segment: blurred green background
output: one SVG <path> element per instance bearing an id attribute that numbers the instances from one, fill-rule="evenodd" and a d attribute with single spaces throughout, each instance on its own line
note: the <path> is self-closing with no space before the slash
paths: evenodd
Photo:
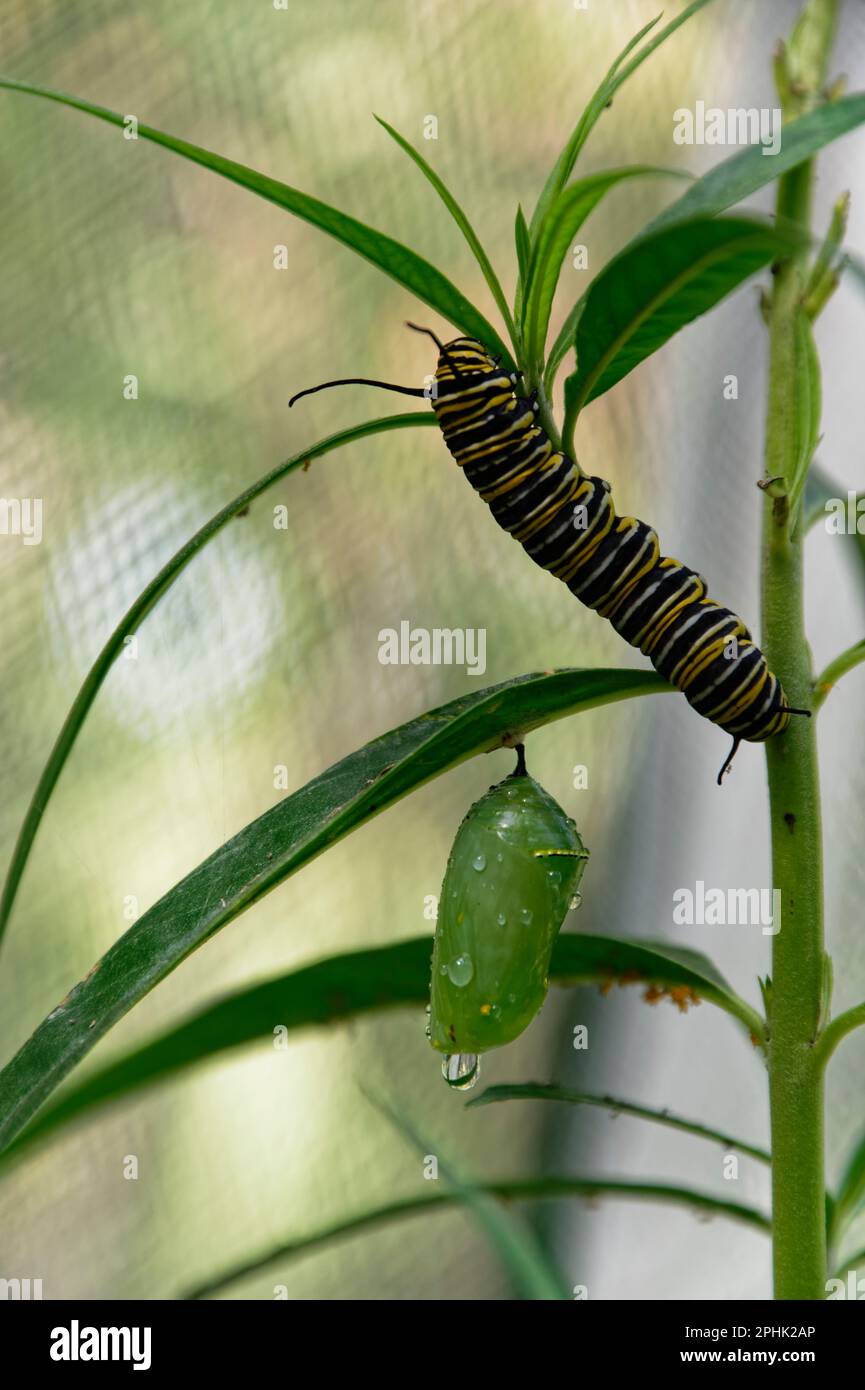
<path id="1" fill-rule="evenodd" d="M 434 367 L 428 344 L 402 327 L 407 316 L 447 333 L 449 327 L 335 242 L 217 177 L 79 114 L 0 93 L 3 204 L 0 292 L 2 495 L 44 498 L 43 544 L 2 539 L 2 863 L 53 740 L 93 656 L 134 596 L 198 525 L 274 463 L 339 426 L 401 408 L 395 399 L 347 389 L 285 409 L 290 393 L 329 377 L 359 374 L 415 383 Z M 609 628 L 523 559 L 468 491 L 433 430 L 359 443 L 282 482 L 198 558 L 140 631 L 137 657 L 114 667 L 45 818 L 12 922 L 0 985 L 0 1045 L 5 1059 L 126 927 L 132 898 L 141 910 L 277 798 L 273 768 L 287 764 L 291 790 L 384 730 L 478 685 L 557 665 L 641 665 Z M 380 113 L 420 147 L 464 205 L 510 291 L 516 202 L 530 211 L 552 160 L 614 55 L 657 11 L 657 0 L 507 3 L 364 0 L 238 4 L 223 0 L 7 0 L 0 17 L 4 73 L 82 95 L 260 169 L 390 232 L 440 266 L 489 315 L 495 312 L 473 259 L 429 187 L 371 117 Z M 470 1112 L 443 1084 L 418 1010 L 305 1035 L 283 1053 L 261 1045 L 122 1104 L 67 1132 L 2 1178 L 2 1274 L 43 1278 L 45 1297 L 167 1298 L 266 1245 L 424 1186 L 421 1162 L 358 1091 L 364 1077 L 387 1089 L 436 1139 L 486 1177 L 558 1171 L 668 1177 L 747 1202 L 766 1202 L 766 1176 L 743 1161 L 735 1193 L 722 1178 L 720 1150 L 630 1122 L 515 1105 Z M 532 735 L 530 768 L 575 818 L 592 852 L 582 907 L 565 928 L 680 939 L 712 955 L 749 1000 L 768 964 L 768 939 L 743 929 L 674 928 L 671 892 L 682 883 L 769 884 L 762 754 L 745 748 L 722 794 L 713 785 L 727 740 L 674 698 L 616 706 Z M 755 624 L 765 340 L 750 284 L 587 411 L 577 441 L 585 467 L 610 479 L 620 508 L 652 519 L 670 552 L 701 569 L 715 593 Z M 188 960 L 98 1047 L 80 1075 L 228 990 L 332 953 L 429 931 L 423 898 L 438 892 L 451 839 L 468 805 L 513 765 L 505 752 L 461 767 L 362 829 L 270 895 Z M 484 1080 L 553 1079 L 676 1108 L 765 1143 L 765 1077 L 727 1019 L 581 991 L 554 996 L 519 1043 L 485 1060 Z M 674 147 L 672 111 L 695 104 L 774 106 L 769 55 L 799 6 L 716 0 L 648 62 L 603 117 L 583 157 L 583 172 L 636 161 L 704 170 L 728 151 Z M 591 1210 L 559 1205 L 531 1214 L 571 1283 L 588 1283 L 591 1298 L 768 1296 L 769 1247 L 758 1235 L 681 1213 L 605 1204 Z M 508 1297 L 508 1281 L 468 1216 L 452 1212 L 344 1243 L 234 1286 L 229 1296 L 265 1298 L 282 1282 L 292 1298 L 467 1299 Z M 863 997 L 861 676 L 853 675 L 831 700 L 823 722 L 830 931 L 841 1007 Z M 817 331 L 826 376 L 822 464 L 844 487 L 861 485 L 861 292 L 845 286 Z M 864 603 L 837 541 L 814 534 L 809 601 L 818 666 L 860 635 Z M 481 683 L 452 667 L 381 667 L 377 632 L 405 620 L 427 627 L 486 627 L 488 666 Z M 625 182 L 594 215 L 585 233 L 591 274 L 678 190 L 670 182 Z M 863 1122 L 861 1037 L 841 1052 L 830 1086 L 830 1172 Z M 821 156 L 817 225 L 843 187 L 854 191 L 850 244 L 865 248 L 861 134 Z M 863 86 L 865 22 L 860 4 L 847 4 L 837 52 L 853 89 Z M 565 266 L 554 326 L 583 289 L 586 273 Z M 576 1023 L 590 1024 L 588 1053 L 570 1047 Z M 726 373 L 739 374 L 740 400 L 722 400 Z M 572 788 L 574 764 L 588 765 L 588 790 Z M 123 1179 L 126 1154 L 139 1156 L 139 1180 Z M 126 374 L 139 377 L 139 400 L 123 399 Z M 438 141 L 422 140 L 427 115 L 438 117 Z M 288 507 L 288 530 L 272 526 L 276 503 Z"/>

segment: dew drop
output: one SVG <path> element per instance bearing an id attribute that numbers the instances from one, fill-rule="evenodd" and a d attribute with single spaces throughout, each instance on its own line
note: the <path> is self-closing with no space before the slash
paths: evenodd
<path id="1" fill-rule="evenodd" d="M 569 909 L 573 911 L 579 908 L 582 902 L 582 895 L 580 892 L 576 892 L 571 896 L 569 903 Z"/>
<path id="2" fill-rule="evenodd" d="M 467 1090 L 472 1088 L 480 1077 L 480 1058 L 474 1054 L 453 1054 L 445 1056 L 442 1065 L 442 1074 L 449 1087 L 460 1090 Z"/>
<path id="3" fill-rule="evenodd" d="M 497 916 L 496 920 L 499 925 L 503 927 L 507 924 L 507 918 L 505 913 L 499 912 Z"/>
<path id="4" fill-rule="evenodd" d="M 448 976 L 453 984 L 459 988 L 465 987 L 472 979 L 474 972 L 474 966 L 471 956 L 467 953 L 463 953 L 454 958 L 445 968 Z"/>
<path id="5" fill-rule="evenodd" d="M 519 915 L 522 922 L 526 924 L 530 924 L 533 918 L 533 912 L 528 908 L 525 907 L 520 910 Z"/>
<path id="6" fill-rule="evenodd" d="M 500 851 L 496 855 L 496 859 L 499 863 L 503 862 L 503 855 Z"/>
<path id="7" fill-rule="evenodd" d="M 485 855 L 479 852 L 474 858 L 472 862 L 472 866 L 476 872 L 482 872 L 485 870 L 487 861 Z"/>

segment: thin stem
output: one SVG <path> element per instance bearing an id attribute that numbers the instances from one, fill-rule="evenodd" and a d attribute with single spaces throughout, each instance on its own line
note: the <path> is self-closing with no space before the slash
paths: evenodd
<path id="1" fill-rule="evenodd" d="M 822 1300 L 825 1296 L 826 1265 L 823 1072 L 815 1048 L 823 1006 L 824 959 L 821 813 L 814 719 L 794 719 L 787 732 L 766 742 L 771 815 L 773 886 L 781 892 L 783 926 L 773 939 L 772 978 L 768 1004 L 770 1101 L 773 1163 L 773 1256 L 776 1299 Z M 764 645 L 769 664 L 782 680 L 791 705 L 807 708 L 812 688 L 811 658 L 804 631 L 802 542 L 791 535 L 789 500 L 784 494 L 766 497 L 763 539 L 762 598 Z M 808 271 L 801 251 L 778 265 L 769 310 L 770 352 L 768 411 L 765 455 L 766 477 L 794 477 L 798 448 L 794 328 Z M 787 119 L 817 104 L 837 16 L 839 0 L 808 0 L 791 46 L 795 80 L 795 109 L 785 102 Z M 777 218 L 809 232 L 814 161 L 807 161 L 780 178 L 777 199 Z"/>
<path id="2" fill-rule="evenodd" d="M 123 649 L 125 638 L 133 634 L 197 553 L 254 500 L 283 477 L 347 443 L 390 430 L 436 424 L 434 414 L 420 412 L 381 418 L 334 434 L 277 465 L 206 522 L 169 560 L 135 600 L 98 654 L 68 713 L 37 784 L 16 841 L 0 900 L 0 943 L 3 937 L 41 819 L 90 709 L 109 671 Z"/>
<path id="3" fill-rule="evenodd" d="M 767 1165 L 771 1163 L 771 1156 L 765 1149 L 750 1144 L 726 1133 L 665 1110 L 657 1110 L 616 1097 L 580 1092 L 565 1087 L 533 1083 L 519 1084 L 503 1084 L 490 1087 L 466 1103 L 466 1109 L 513 1100 L 541 1100 L 606 1109 L 615 1116 L 622 1114 L 644 1120 L 719 1144 L 727 1149 L 733 1149 Z"/>
<path id="4" fill-rule="evenodd" d="M 813 703 L 815 711 L 821 707 L 831 690 L 840 678 L 865 660 L 865 638 L 852 646 L 829 663 L 814 682 L 814 694 Z"/>
<path id="5" fill-rule="evenodd" d="M 824 1068 L 841 1041 L 853 1031 L 865 1025 L 865 1001 L 839 1015 L 828 1024 L 815 1049 L 818 1062 Z"/>

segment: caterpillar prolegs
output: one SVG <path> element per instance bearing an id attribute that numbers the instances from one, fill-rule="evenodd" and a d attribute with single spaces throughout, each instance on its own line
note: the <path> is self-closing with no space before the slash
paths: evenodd
<path id="1" fill-rule="evenodd" d="M 733 736 L 733 747 L 718 776 L 719 784 L 742 740 L 761 742 L 787 729 L 792 714 L 809 714 L 791 707 L 782 687 L 741 618 L 709 598 L 703 577 L 673 558 L 662 555 L 657 534 L 645 521 L 616 515 L 608 482 L 584 474 L 577 464 L 555 448 L 537 418 L 536 401 L 517 395 L 518 376 L 505 372 L 479 341 L 462 336 L 443 345 L 429 329 L 418 329 L 432 337 L 440 351 L 431 403 L 448 449 L 500 526 L 519 542 L 537 564 L 561 580 L 580 601 L 609 620 L 621 637 L 648 657 L 659 674 L 678 688 L 697 712 Z M 311 391 L 342 384 L 367 384 L 425 398 L 427 391 L 364 379 L 323 383 Z"/>

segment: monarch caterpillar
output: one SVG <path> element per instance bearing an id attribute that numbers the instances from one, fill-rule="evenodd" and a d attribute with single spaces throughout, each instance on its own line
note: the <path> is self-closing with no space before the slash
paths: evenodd
<path id="1" fill-rule="evenodd" d="M 433 1048 L 446 1054 L 442 1072 L 452 1084 L 468 1086 L 477 1076 L 477 1054 L 513 1041 L 535 1017 L 546 995 L 551 950 L 569 907 L 577 906 L 576 896 L 588 856 L 572 819 L 526 771 L 523 748 L 519 745 L 516 771 L 486 792 L 470 809 L 459 828 L 448 860 L 440 900 L 432 960 L 429 1036 Z"/>
<path id="2" fill-rule="evenodd" d="M 554 446 L 537 420 L 538 402 L 515 393 L 519 375 L 506 373 L 478 340 L 462 336 L 443 345 L 431 329 L 408 327 L 429 335 L 440 349 L 433 392 L 360 378 L 329 382 L 294 395 L 289 405 L 305 395 L 335 385 L 364 384 L 430 399 L 447 447 L 500 526 L 517 540 L 537 564 L 560 579 L 579 600 L 609 620 L 618 633 L 650 659 L 656 670 L 681 691 L 694 709 L 733 736 L 733 746 L 717 777 L 720 784 L 742 740 L 761 742 L 788 728 L 791 714 L 810 714 L 791 707 L 780 683 L 744 623 L 730 610 L 709 599 L 704 578 L 676 560 L 661 554 L 657 533 L 647 524 L 633 517 L 616 517 L 608 482 L 588 475 Z"/>

